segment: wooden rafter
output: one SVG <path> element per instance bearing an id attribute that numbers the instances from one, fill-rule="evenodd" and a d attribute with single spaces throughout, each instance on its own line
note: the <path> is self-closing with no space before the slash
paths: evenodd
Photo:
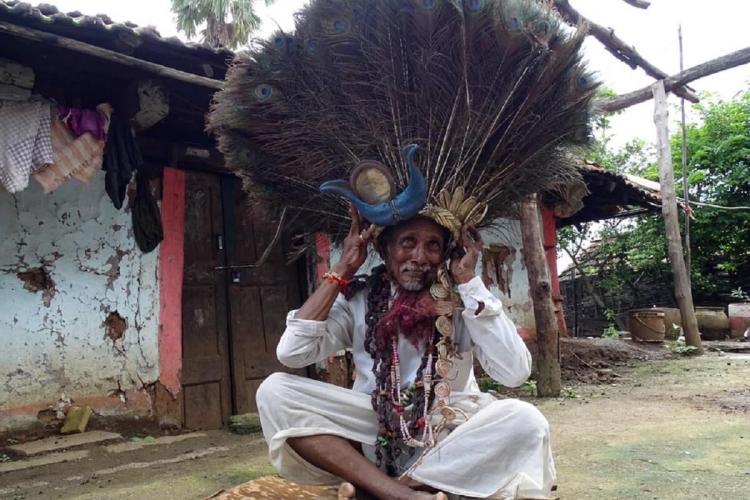
<path id="1" fill-rule="evenodd" d="M 742 49 L 687 69 L 664 79 L 664 86 L 667 91 L 671 91 L 676 87 L 713 74 L 742 65 L 750 63 L 750 46 Z M 625 94 L 599 100 L 594 103 L 595 109 L 605 112 L 614 112 L 648 100 L 652 98 L 652 87 L 650 85 L 641 89 Z"/>
<path id="2" fill-rule="evenodd" d="M 114 51 L 66 37 L 17 25 L 4 21 L 0 21 L 0 33 L 23 39 L 61 47 L 65 49 L 85 54 L 158 76 L 216 90 L 223 88 L 224 84 L 223 80 L 218 80 L 201 76 L 140 59 Z"/>
<path id="3" fill-rule="evenodd" d="M 664 79 L 669 75 L 644 59 L 633 46 L 629 45 L 617 36 L 612 28 L 606 28 L 589 20 L 572 7 L 568 0 L 554 0 L 554 4 L 562 16 L 569 24 L 574 25 L 585 23 L 589 25 L 589 33 L 602 43 L 608 51 L 618 59 L 629 65 L 633 69 L 640 67 L 650 76 L 656 79 Z M 692 102 L 699 102 L 697 95 L 689 89 L 681 87 L 672 90 L 675 94 Z"/>

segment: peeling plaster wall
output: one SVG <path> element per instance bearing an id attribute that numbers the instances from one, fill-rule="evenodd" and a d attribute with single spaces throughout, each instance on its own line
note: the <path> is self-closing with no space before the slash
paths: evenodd
<path id="1" fill-rule="evenodd" d="M 138 250 L 133 237 L 130 211 L 116 211 L 104 190 L 104 176 L 101 172 L 87 187 L 73 180 L 46 196 L 33 179 L 28 189 L 14 196 L 4 191 L 0 192 L 0 353 L 0 426 L 12 425 L 18 408 L 53 403 L 64 393 L 75 400 L 106 395 L 116 396 L 158 380 L 158 349 L 157 340 L 159 301 L 157 274 L 157 251 L 144 255 Z M 17 276 L 36 268 L 44 268 L 52 282 L 52 290 L 38 291 Z"/>
<path id="2" fill-rule="evenodd" d="M 503 265 L 504 275 L 508 277 L 508 283 L 502 292 L 495 282 L 490 286 L 490 290 L 501 299 L 510 317 L 519 329 L 530 331 L 535 331 L 535 321 L 533 311 L 533 304 L 529 293 L 528 274 L 523 261 L 523 249 L 520 222 L 514 219 L 496 219 L 490 228 L 482 231 L 482 238 L 486 248 L 499 247 L 508 247 L 509 254 L 505 259 Z M 484 272 L 482 268 L 478 273 Z"/>
<path id="3" fill-rule="evenodd" d="M 482 231 L 482 237 L 485 248 L 500 247 L 508 247 L 509 253 L 503 263 L 503 271 L 508 280 L 506 285 L 502 291 L 492 279 L 489 289 L 501 299 L 509 316 L 519 329 L 524 337 L 535 330 L 535 321 L 533 311 L 533 304 L 529 293 L 528 276 L 523 260 L 523 250 L 520 223 L 517 219 L 496 219 L 490 227 Z M 375 251 L 371 250 L 370 254 L 361 269 L 361 273 L 366 273 L 382 262 Z M 341 253 L 341 247 L 337 245 L 331 247 L 330 261 L 332 265 L 340 259 Z M 482 275 L 484 269 L 482 259 L 477 270 L 477 275 Z"/>

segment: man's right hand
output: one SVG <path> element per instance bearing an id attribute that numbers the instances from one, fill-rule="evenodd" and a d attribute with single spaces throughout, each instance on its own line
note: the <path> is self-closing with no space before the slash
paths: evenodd
<path id="1" fill-rule="evenodd" d="M 338 274 L 346 280 L 352 279 L 359 269 L 364 263 L 368 254 L 368 244 L 375 232 L 376 226 L 372 223 L 368 228 L 364 229 L 365 224 L 354 205 L 350 203 L 350 213 L 352 220 L 349 232 L 343 243 L 342 253 L 339 262 L 332 267 L 332 271 Z"/>

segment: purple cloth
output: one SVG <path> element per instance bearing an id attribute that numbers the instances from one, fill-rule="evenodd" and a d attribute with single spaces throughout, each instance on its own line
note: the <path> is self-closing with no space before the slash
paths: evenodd
<path id="1" fill-rule="evenodd" d="M 91 133 L 97 140 L 105 141 L 107 134 L 105 130 L 105 116 L 96 110 L 91 110 L 65 107 L 61 105 L 58 110 L 60 119 L 75 136 L 78 137 L 87 132 Z"/>

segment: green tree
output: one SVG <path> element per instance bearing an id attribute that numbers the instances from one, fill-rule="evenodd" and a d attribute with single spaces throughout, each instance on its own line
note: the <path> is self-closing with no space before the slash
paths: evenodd
<path id="1" fill-rule="evenodd" d="M 234 49 L 241 45 L 246 44 L 250 36 L 260 25 L 261 21 L 256 12 L 254 0 L 172 0 L 172 11 L 177 17 L 177 26 L 179 30 L 184 32 L 188 38 L 194 37 L 205 22 L 205 27 L 200 31 L 203 41 L 213 47 L 225 47 Z M 274 0 L 265 0 L 266 5 L 272 4 Z"/>
<path id="2" fill-rule="evenodd" d="M 687 127 L 689 189 L 691 200 L 723 206 L 750 206 L 750 90 L 730 101 L 723 102 L 704 98 L 706 102 L 695 107 L 700 115 L 700 121 Z M 697 300 L 727 297 L 732 288 L 745 284 L 750 271 L 750 211 L 728 211 L 714 208 L 693 206 L 691 223 L 692 283 Z M 628 289 L 635 292 L 642 276 L 657 277 L 665 282 L 671 282 L 671 272 L 667 258 L 664 224 L 659 212 L 622 222 L 605 222 L 599 233 L 600 241 L 588 259 L 590 270 L 603 278 L 598 285 L 614 293 Z M 607 144 L 595 151 L 597 161 L 606 168 L 622 173 L 630 173 L 658 181 L 658 170 L 648 145 L 642 142 L 632 142 L 616 151 Z M 681 133 L 675 133 L 672 138 L 673 161 L 677 180 L 681 175 Z M 576 239 L 574 234 L 561 238 L 561 244 L 568 244 Z M 676 182 L 678 196 L 682 197 L 682 185 Z"/>

